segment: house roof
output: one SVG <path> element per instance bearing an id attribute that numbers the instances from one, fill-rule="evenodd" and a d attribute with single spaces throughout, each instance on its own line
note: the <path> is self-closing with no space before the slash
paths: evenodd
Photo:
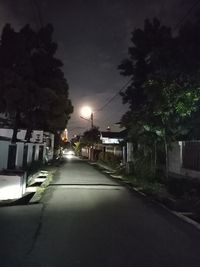
<path id="1" fill-rule="evenodd" d="M 127 132 L 128 131 L 124 130 L 120 132 L 103 131 L 101 133 L 101 137 L 104 138 L 113 138 L 122 139 L 126 137 L 127 136 Z"/>

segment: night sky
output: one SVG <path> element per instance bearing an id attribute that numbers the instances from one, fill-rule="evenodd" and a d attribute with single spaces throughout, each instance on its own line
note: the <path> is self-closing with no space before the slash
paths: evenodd
<path id="1" fill-rule="evenodd" d="M 122 100 L 120 96 L 116 97 L 102 112 L 95 112 L 105 104 L 123 85 L 127 80 L 120 76 L 117 66 L 120 64 L 121 60 L 127 57 L 127 52 L 130 41 L 131 33 L 135 28 L 143 26 L 144 19 L 156 17 L 160 19 L 162 23 L 173 27 L 197 0 L 88 0 L 38 0 L 44 25 L 49 22 L 53 24 L 55 30 L 54 35 L 54 39 L 58 44 L 59 47 L 57 55 L 63 62 L 64 66 L 63 70 L 70 86 L 70 97 L 74 106 L 74 112 L 68 124 L 68 130 L 71 136 L 82 132 L 90 127 L 89 122 L 82 120 L 79 115 L 81 106 L 89 105 L 94 109 L 94 124 L 100 127 L 101 130 L 105 130 L 109 124 L 112 130 L 117 130 L 115 123 L 119 121 L 123 113 L 125 113 L 127 107 L 122 104 Z M 10 23 L 17 30 L 26 23 L 30 23 L 34 27 L 38 26 L 37 14 L 31 0 L 0 0 L 0 30 L 5 23 Z M 190 16 L 194 16 L 197 10 L 195 8 Z"/>

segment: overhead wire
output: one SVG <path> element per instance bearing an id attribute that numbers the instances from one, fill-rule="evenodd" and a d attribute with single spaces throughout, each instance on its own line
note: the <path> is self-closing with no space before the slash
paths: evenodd
<path id="1" fill-rule="evenodd" d="M 197 0 L 189 9 L 185 14 L 178 22 L 173 28 L 173 31 L 177 30 L 180 26 L 190 14 L 193 10 L 196 7 L 200 4 L 200 0 Z M 95 111 L 101 111 L 111 103 L 121 92 L 126 89 L 128 84 L 132 81 L 132 77 L 130 80 L 123 85 L 121 89 L 108 100 L 102 107 Z"/>
<path id="2" fill-rule="evenodd" d="M 128 80 L 120 89 L 121 90 L 116 91 L 118 92 L 114 94 L 102 107 L 97 110 L 97 111 L 101 111 L 115 99 L 120 93 L 124 91 L 132 80 L 132 78 Z"/>
<path id="3" fill-rule="evenodd" d="M 176 24 L 173 28 L 173 31 L 177 30 L 180 26 L 190 14 L 193 10 L 193 9 L 199 5 L 200 4 L 200 0 L 195 1 L 194 3 L 185 14 Z"/>

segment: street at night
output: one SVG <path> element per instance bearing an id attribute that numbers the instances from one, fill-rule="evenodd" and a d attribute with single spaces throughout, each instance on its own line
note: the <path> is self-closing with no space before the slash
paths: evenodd
<path id="1" fill-rule="evenodd" d="M 13 266 L 69 267 L 73 266 L 92 267 L 96 266 L 103 267 L 119 266 L 123 267 L 144 266 L 153 267 L 168 266 L 195 267 L 200 266 L 200 256 L 199 252 L 200 242 L 200 234 L 194 227 L 184 222 L 164 209 L 140 196 L 135 192 L 107 177 L 83 160 L 74 157 L 66 161 L 58 168 L 53 180 L 45 192 L 40 204 L 22 206 L 4 207 L 0 209 L 0 249 L 1 267 Z"/>
<path id="2" fill-rule="evenodd" d="M 0 209 L 0 267 L 200 267 L 200 18 L 200 0 L 75 0 L 0 0 Z"/>

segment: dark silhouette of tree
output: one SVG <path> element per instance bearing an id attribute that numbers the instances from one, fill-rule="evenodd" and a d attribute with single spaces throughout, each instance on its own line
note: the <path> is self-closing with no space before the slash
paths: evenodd
<path id="1" fill-rule="evenodd" d="M 83 134 L 82 138 L 80 139 L 81 143 L 83 143 L 85 145 L 92 145 L 96 144 L 100 142 L 100 135 L 99 128 L 95 126 L 89 130 L 85 131 Z"/>
<path id="2" fill-rule="evenodd" d="M 13 127 L 14 131 L 12 141 L 16 141 L 17 129 L 22 126 L 27 128 L 26 140 L 29 141 L 33 129 L 39 129 L 52 131 L 63 130 L 66 126 L 69 117 L 73 110 L 72 104 L 68 97 L 68 85 L 61 68 L 63 66 L 62 62 L 55 57 L 57 46 L 52 37 L 53 33 L 53 28 L 50 24 L 42 28 L 37 32 L 32 30 L 28 24 L 18 32 L 14 31 L 8 23 L 4 28 L 1 36 L 0 55 L 0 81 L 1 103 L 1 112 L 8 113 L 13 122 Z"/>
<path id="3" fill-rule="evenodd" d="M 132 82 L 123 94 L 122 92 L 123 102 L 129 104 L 129 110 L 122 118 L 122 124 L 129 129 L 129 134 L 134 142 L 145 143 L 152 147 L 155 142 L 161 141 L 165 143 L 166 157 L 166 165 L 168 165 L 167 159 L 168 145 L 174 140 L 182 136 L 187 136 L 190 130 L 190 121 L 191 115 L 197 111 L 199 100 L 199 71 L 200 55 L 198 47 L 200 43 L 199 36 L 194 35 L 199 31 L 199 22 L 194 25 L 187 24 L 182 27 L 178 36 L 174 37 L 172 36 L 170 28 L 161 25 L 157 18 L 152 21 L 146 20 L 144 24 L 144 29 L 136 29 L 132 35 L 132 45 L 129 49 L 129 58 L 124 60 L 119 67 L 122 75 L 132 77 Z"/>

